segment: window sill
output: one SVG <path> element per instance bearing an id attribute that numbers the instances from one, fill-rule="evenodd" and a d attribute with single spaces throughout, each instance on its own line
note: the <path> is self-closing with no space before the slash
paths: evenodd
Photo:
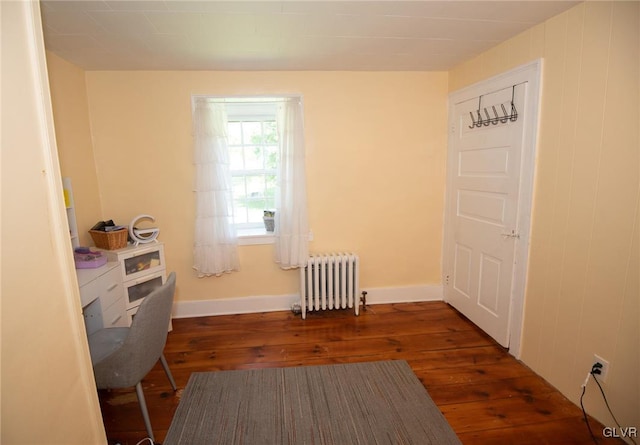
<path id="1" fill-rule="evenodd" d="M 258 245 L 273 244 L 275 241 L 273 232 L 267 232 L 263 229 L 245 229 L 237 231 L 238 245 Z"/>

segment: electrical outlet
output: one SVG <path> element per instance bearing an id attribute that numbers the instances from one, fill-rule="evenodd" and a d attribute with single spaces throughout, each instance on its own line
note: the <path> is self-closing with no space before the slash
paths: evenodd
<path id="1" fill-rule="evenodd" d="M 600 368 L 600 374 L 596 374 L 597 377 L 600 382 L 605 382 L 609 369 L 609 362 L 596 354 L 594 354 L 592 368 L 597 365 L 595 364 L 600 364 L 603 366 Z"/>

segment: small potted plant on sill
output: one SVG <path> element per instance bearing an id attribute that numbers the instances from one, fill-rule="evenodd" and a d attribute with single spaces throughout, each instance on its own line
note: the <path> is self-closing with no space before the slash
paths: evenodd
<path id="1" fill-rule="evenodd" d="M 265 210 L 263 212 L 263 217 L 265 228 L 267 232 L 274 232 L 274 225 L 275 211 Z"/>

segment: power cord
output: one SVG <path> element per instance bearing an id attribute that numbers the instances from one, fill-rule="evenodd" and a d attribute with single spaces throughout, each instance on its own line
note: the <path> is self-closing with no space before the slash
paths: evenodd
<path id="1" fill-rule="evenodd" d="M 134 444 L 137 445 L 141 445 L 146 442 L 149 441 L 147 442 L 151 445 L 156 445 L 154 441 L 149 437 L 147 437 Z M 117 441 L 113 444 L 116 445 L 122 445 L 120 441 Z"/>
<path id="2" fill-rule="evenodd" d="M 589 372 L 582 386 L 582 393 L 580 397 L 580 406 L 581 406 L 585 422 L 591 437 L 595 444 L 599 443 L 591 428 L 587 414 L 583 403 L 583 399 L 586 391 L 586 388 L 589 378 L 592 374 L 592 372 Z"/>
<path id="3" fill-rule="evenodd" d="M 583 399 L 586 391 L 586 387 L 588 383 L 589 378 L 592 376 L 598 387 L 604 400 L 606 406 L 617 427 L 622 430 L 622 428 L 620 424 L 613 413 L 608 402 L 605 392 L 596 376 L 601 374 L 602 364 L 597 363 L 592 366 L 592 370 L 588 373 L 586 378 L 582 386 L 582 393 L 580 399 L 580 403 L 585 421 L 590 434 L 594 442 L 594 443 L 598 444 L 598 441 L 591 428 L 585 408 L 583 403 Z M 628 437 L 634 445 L 637 445 L 637 443 L 632 437 Z"/>

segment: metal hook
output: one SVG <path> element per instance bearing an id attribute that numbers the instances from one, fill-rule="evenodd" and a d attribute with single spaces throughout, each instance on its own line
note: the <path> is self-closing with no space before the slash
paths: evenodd
<path id="1" fill-rule="evenodd" d="M 490 117 L 486 107 L 484 109 L 485 116 L 486 114 L 487 119 L 483 122 L 484 126 L 489 126 L 491 123 L 492 122 L 491 117 Z"/>
<path id="2" fill-rule="evenodd" d="M 511 112 L 510 119 L 513 122 L 517 121 L 518 115 L 517 111 L 514 104 L 515 89 L 516 85 L 513 85 L 512 90 L 511 108 Z"/>
<path id="3" fill-rule="evenodd" d="M 517 121 L 518 117 L 518 113 L 516 108 L 513 102 L 511 104 L 511 111 L 510 120 L 513 122 Z"/>
<path id="4" fill-rule="evenodd" d="M 476 126 L 476 122 L 474 118 L 473 114 L 470 110 L 469 112 L 471 117 L 472 123 L 472 124 L 467 127 L 471 129 L 472 129 Z"/>
<path id="5" fill-rule="evenodd" d="M 500 122 L 503 123 L 507 123 L 509 119 L 509 115 L 508 115 L 505 107 L 504 104 L 499 104 L 501 105 L 504 116 L 500 118 Z"/>
<path id="6" fill-rule="evenodd" d="M 500 121 L 498 114 L 494 105 L 492 105 L 492 107 L 495 118 L 492 119 L 492 123 L 493 125 L 497 125 Z"/>
<path id="7" fill-rule="evenodd" d="M 477 119 L 476 123 L 475 121 L 475 125 L 478 129 L 479 128 L 483 125 L 483 120 L 480 111 L 481 107 L 482 95 L 480 95 L 478 99 Z"/>

